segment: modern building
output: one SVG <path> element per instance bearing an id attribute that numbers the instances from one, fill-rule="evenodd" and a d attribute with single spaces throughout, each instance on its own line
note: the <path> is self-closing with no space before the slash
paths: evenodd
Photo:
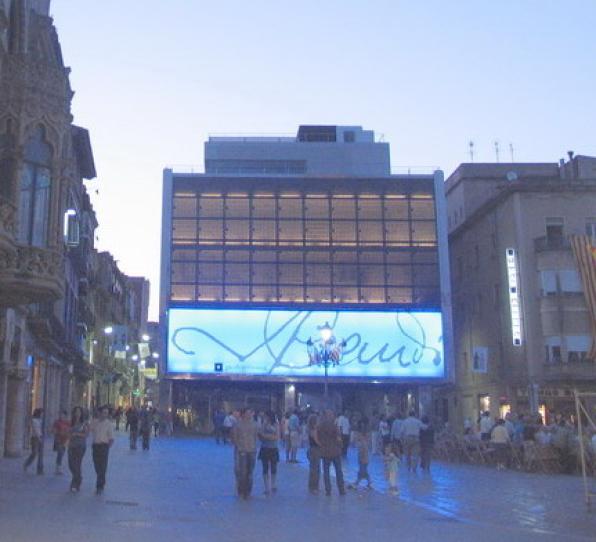
<path id="1" fill-rule="evenodd" d="M 596 323 L 596 260 L 593 255 L 596 244 L 596 158 L 570 155 L 569 161 L 557 163 L 462 163 L 446 181 L 453 302 L 456 372 L 455 386 L 437 402 L 437 410 L 451 404 L 455 424 L 461 427 L 465 418 L 476 420 L 480 411 L 490 410 L 493 416 L 503 415 L 511 409 L 517 412 L 574 412 L 573 389 L 596 391 L 595 329 Z"/>
<path id="2" fill-rule="evenodd" d="M 164 170 L 161 305 L 161 324 L 167 349 L 164 369 L 175 407 L 199 416 L 198 426 L 206 428 L 213 405 L 252 404 L 261 408 L 283 408 L 320 404 L 325 376 L 320 331 L 327 323 L 333 331 L 336 349 L 328 371 L 334 403 L 366 409 L 391 410 L 430 401 L 430 383 L 449 380 L 450 300 L 442 172 L 414 175 L 391 175 L 388 144 L 375 141 L 373 132 L 357 127 L 327 126 L 300 126 L 296 137 L 212 137 L 205 145 L 205 174 Z"/>

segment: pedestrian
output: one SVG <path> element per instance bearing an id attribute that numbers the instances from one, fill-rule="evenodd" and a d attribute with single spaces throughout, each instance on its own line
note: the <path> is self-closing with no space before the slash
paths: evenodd
<path id="1" fill-rule="evenodd" d="M 505 420 L 501 419 L 498 419 L 490 434 L 490 441 L 495 451 L 495 457 L 497 466 L 497 470 L 505 469 L 508 461 L 507 454 L 511 441 L 511 438 L 505 424 Z"/>
<path id="2" fill-rule="evenodd" d="M 402 423 L 401 434 L 401 438 L 407 463 L 408 470 L 415 472 L 417 468 L 420 442 L 419 443 L 420 431 L 426 426 L 415 416 L 415 411 L 411 410 L 407 418 Z"/>
<path id="3" fill-rule="evenodd" d="M 404 418 L 403 414 L 399 411 L 396 416 L 391 425 L 390 435 L 391 441 L 394 445 L 394 449 L 401 455 L 404 450 L 402 439 L 402 429 Z"/>
<path id="4" fill-rule="evenodd" d="M 214 433 L 216 444 L 220 444 L 221 443 L 225 444 L 224 425 L 224 421 L 226 417 L 225 413 L 221 409 L 217 409 L 213 417 Z"/>
<path id="5" fill-rule="evenodd" d="M 318 422 L 318 416 L 315 414 L 311 414 L 307 421 L 308 443 L 308 450 L 307 455 L 309 462 L 309 475 L 308 488 L 311 494 L 319 494 L 320 475 L 321 453 L 320 448 L 316 440 L 316 430 Z"/>
<path id="6" fill-rule="evenodd" d="M 387 419 L 385 415 L 381 415 L 379 423 L 379 436 L 381 440 L 382 450 L 384 450 L 386 445 L 390 443 L 390 427 L 388 423 Z"/>
<path id="7" fill-rule="evenodd" d="M 261 445 L 258 457 L 262 463 L 264 486 L 264 494 L 269 495 L 277 491 L 277 485 L 276 481 L 277 475 L 277 465 L 279 461 L 279 454 L 278 445 L 280 437 L 280 430 L 276 415 L 272 412 L 263 413 L 262 422 L 258 434 Z"/>
<path id="8" fill-rule="evenodd" d="M 350 414 L 346 411 L 337 418 L 337 424 L 340 431 L 342 443 L 342 456 L 347 459 L 347 455 L 350 442 L 350 423 L 348 415 Z"/>
<path id="9" fill-rule="evenodd" d="M 106 481 L 106 475 L 108 464 L 109 450 L 114 442 L 112 424 L 109 418 L 109 411 L 107 405 L 99 408 L 98 417 L 91 423 L 92 445 L 92 455 L 95 471 L 97 476 L 96 485 L 96 495 L 102 495 Z"/>
<path id="10" fill-rule="evenodd" d="M 116 431 L 118 431 L 120 430 L 120 426 L 122 415 L 122 408 L 120 407 L 118 407 L 115 412 L 114 415 L 115 422 L 116 426 Z"/>
<path id="11" fill-rule="evenodd" d="M 389 493 L 393 495 L 398 495 L 399 491 L 397 481 L 398 465 L 400 460 L 392 443 L 387 443 L 384 447 L 384 454 L 383 458 L 384 466 L 384 473 L 389 485 Z"/>
<path id="12" fill-rule="evenodd" d="M 42 422 L 43 410 L 42 408 L 36 408 L 33 413 L 30 425 L 31 436 L 30 438 L 31 452 L 23 466 L 25 472 L 37 457 L 37 475 L 43 475 L 43 426 Z"/>
<path id="13" fill-rule="evenodd" d="M 147 452 L 150 448 L 150 440 L 153 422 L 151 409 L 147 407 L 141 411 L 139 422 L 139 432 L 141 436 L 142 440 L 142 449 Z"/>
<path id="14" fill-rule="evenodd" d="M 290 445 L 289 463 L 298 463 L 297 456 L 297 451 L 301 440 L 300 421 L 296 411 L 293 411 L 288 420 L 289 441 Z"/>
<path id="15" fill-rule="evenodd" d="M 281 428 L 284 441 L 285 457 L 286 463 L 290 463 L 290 454 L 291 448 L 290 437 L 289 424 L 290 412 L 286 412 L 284 416 L 281 421 Z"/>
<path id="16" fill-rule="evenodd" d="M 379 424 L 380 418 L 378 412 L 374 411 L 372 415 L 370 426 L 371 430 L 371 453 L 376 456 L 379 452 Z"/>
<path id="17" fill-rule="evenodd" d="M 227 444 L 231 437 L 231 432 L 234 425 L 237 422 L 232 413 L 228 413 L 224 418 L 223 425 L 223 444 Z"/>
<path id="18" fill-rule="evenodd" d="M 480 433 L 481 440 L 486 442 L 490 441 L 492 428 L 495 426 L 490 416 L 490 411 L 486 411 L 482 413 L 479 421 Z"/>
<path id="19" fill-rule="evenodd" d="M 137 450 L 137 443 L 139 432 L 139 414 L 136 408 L 133 406 L 128 412 L 127 418 L 127 422 L 129 429 L 129 441 L 131 450 Z"/>
<path id="20" fill-rule="evenodd" d="M 357 488 L 361 480 L 367 480 L 367 489 L 372 489 L 371 480 L 368 470 L 369 458 L 369 451 L 368 447 L 369 441 L 368 423 L 365 417 L 357 421 L 357 428 L 354 437 L 354 443 L 357 449 L 358 455 L 358 468 L 357 479 L 353 485 L 354 488 Z"/>
<path id="21" fill-rule="evenodd" d="M 232 440 L 235 447 L 234 462 L 235 466 L 236 482 L 238 495 L 243 499 L 247 499 L 251 496 L 253 481 L 253 475 L 256 459 L 257 426 L 254 417 L 254 411 L 248 407 L 240 411 L 239 415 L 239 419 L 232 429 Z"/>
<path id="22" fill-rule="evenodd" d="M 153 436 L 157 438 L 160 428 L 160 415 L 159 411 L 155 408 L 152 409 L 153 432 Z"/>
<path id="23" fill-rule="evenodd" d="M 336 481 L 338 489 L 340 495 L 345 495 L 345 491 L 341 459 L 343 448 L 343 439 L 335 419 L 334 411 L 327 409 L 324 414 L 323 418 L 318 425 L 315 433 L 318 446 L 319 444 L 321 456 L 323 460 L 323 470 L 326 496 L 331 496 L 330 466 L 333 464 L 336 476 Z"/>
<path id="24" fill-rule="evenodd" d="M 89 432 L 89 426 L 85 419 L 84 413 L 81 407 L 74 407 L 71 415 L 70 432 L 70 436 L 68 444 L 68 464 L 72 477 L 70 487 L 71 492 L 79 492 L 82 481 L 82 468 L 81 470 L 82 460 L 86 451 L 86 446 L 87 436 Z"/>
<path id="25" fill-rule="evenodd" d="M 420 465 L 422 470 L 430 471 L 430 468 L 432 453 L 434 446 L 434 430 L 427 416 L 423 416 L 421 420 L 425 427 L 420 429 L 419 437 L 420 447 Z"/>
<path id="26" fill-rule="evenodd" d="M 55 475 L 63 475 L 62 466 L 62 462 L 66 449 L 70 434 L 70 424 L 68 418 L 68 414 L 66 410 L 62 410 L 59 417 L 52 426 L 52 432 L 54 436 L 53 450 L 57 453 L 56 462 Z"/>

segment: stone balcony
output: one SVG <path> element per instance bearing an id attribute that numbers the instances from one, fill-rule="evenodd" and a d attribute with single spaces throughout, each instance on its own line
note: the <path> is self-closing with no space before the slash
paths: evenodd
<path id="1" fill-rule="evenodd" d="M 4 197 L 0 196 L 0 250 L 4 251 L 13 252 L 15 251 L 14 242 L 16 226 L 16 207 Z"/>
<path id="2" fill-rule="evenodd" d="M 546 363 L 543 366 L 543 376 L 546 381 L 563 381 L 567 382 L 588 381 L 596 381 L 596 362 L 592 361 L 585 361 L 581 362 L 568 362 Z"/>
<path id="3" fill-rule="evenodd" d="M 61 253 L 52 249 L 6 243 L 5 245 L 0 245 L 0 306 L 17 306 L 54 300 L 63 296 L 64 288 L 64 274 L 63 257 Z"/>

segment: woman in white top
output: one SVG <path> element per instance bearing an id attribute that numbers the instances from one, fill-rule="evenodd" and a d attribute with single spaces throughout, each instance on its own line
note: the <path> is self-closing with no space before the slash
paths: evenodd
<path id="1" fill-rule="evenodd" d="M 30 426 L 31 430 L 31 437 L 30 441 L 31 445 L 31 452 L 23 466 L 25 472 L 37 457 L 37 474 L 43 474 L 43 468 L 42 457 L 43 451 L 42 446 L 43 442 L 42 421 L 43 409 L 37 407 L 33 413 Z"/>

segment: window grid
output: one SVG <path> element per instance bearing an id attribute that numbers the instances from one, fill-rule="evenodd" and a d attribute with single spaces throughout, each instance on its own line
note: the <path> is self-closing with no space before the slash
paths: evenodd
<path id="1" fill-rule="evenodd" d="M 350 303 L 419 303 L 436 305 L 440 302 L 436 237 L 433 233 L 422 239 L 415 239 L 417 222 L 428 231 L 435 232 L 434 201 L 428 198 L 414 201 L 408 196 L 383 197 L 379 195 L 343 196 L 318 195 L 300 196 L 295 194 L 263 196 L 184 193 L 175 195 L 173 203 L 172 300 L 236 301 L 259 302 L 268 301 Z M 407 235 L 388 235 L 392 224 Z M 412 221 L 413 207 L 425 220 Z M 185 280 L 194 265 L 195 283 Z"/>

